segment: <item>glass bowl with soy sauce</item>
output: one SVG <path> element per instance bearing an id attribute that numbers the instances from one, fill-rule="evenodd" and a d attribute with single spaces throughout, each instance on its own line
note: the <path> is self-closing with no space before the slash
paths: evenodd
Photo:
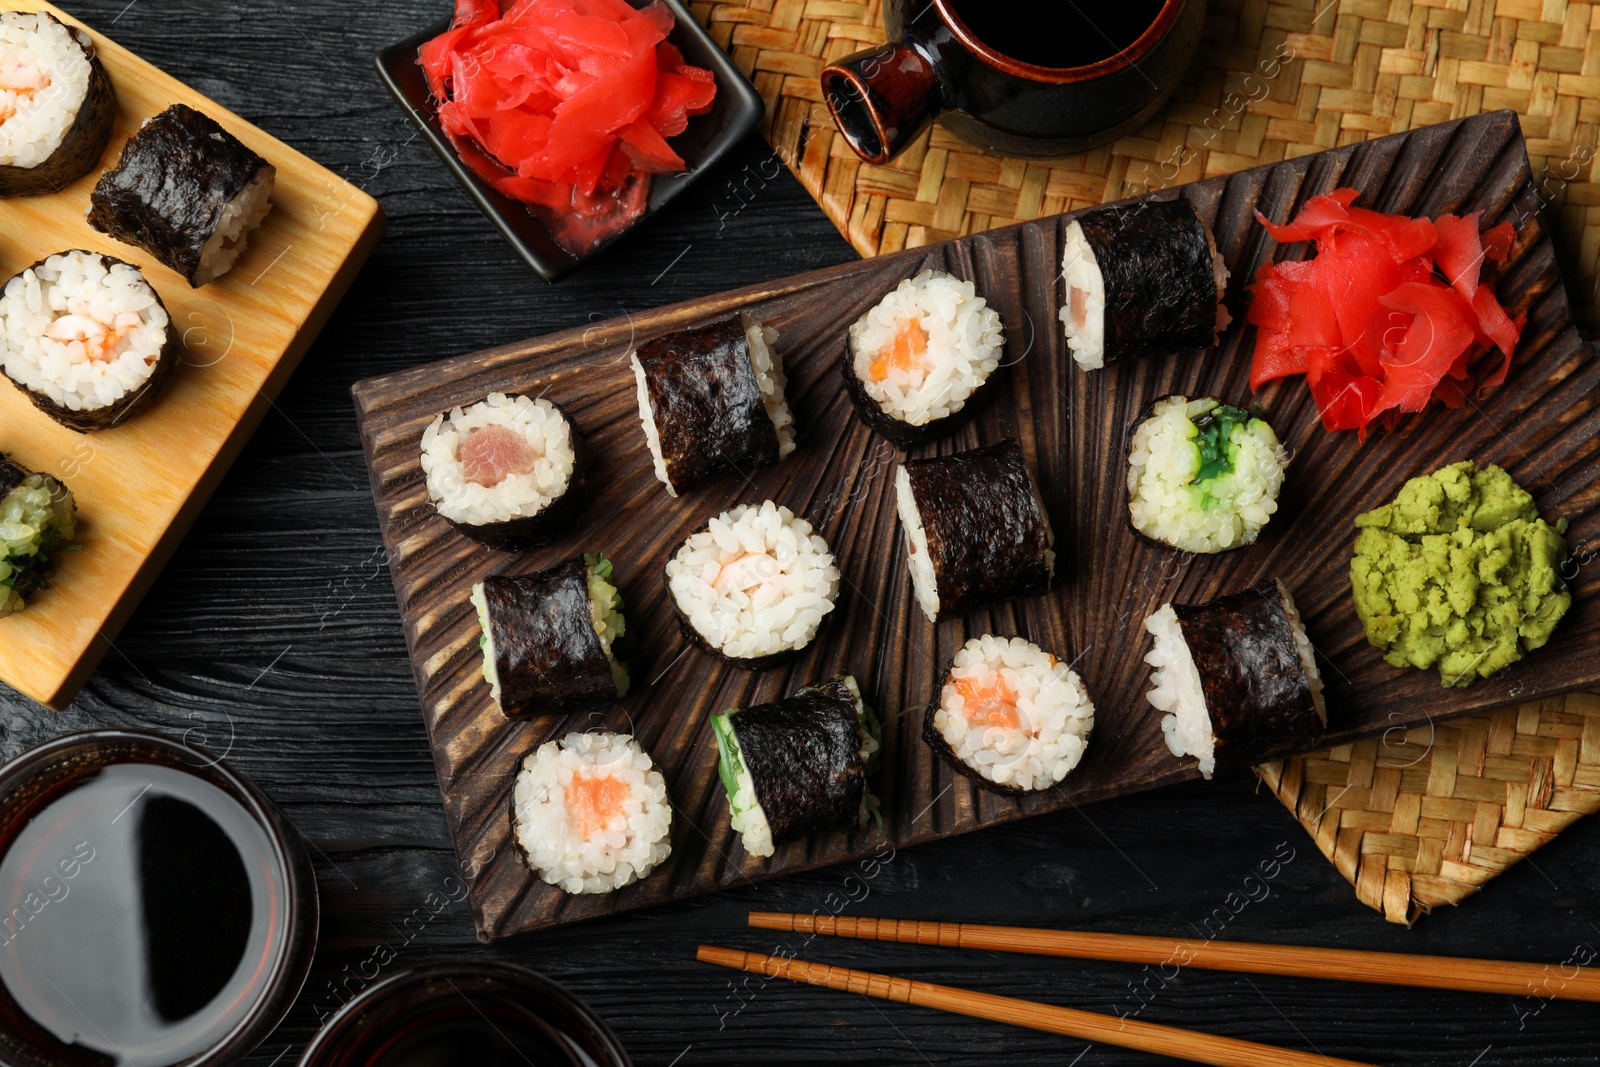
<path id="1" fill-rule="evenodd" d="M 71 734 L 27 751 L 0 767 L 0 1062 L 13 1067 L 205 1067 L 234 1061 L 275 1029 L 304 985 L 314 951 L 319 915 L 314 875 L 301 837 L 259 790 L 213 755 L 150 732 L 116 730 Z"/>

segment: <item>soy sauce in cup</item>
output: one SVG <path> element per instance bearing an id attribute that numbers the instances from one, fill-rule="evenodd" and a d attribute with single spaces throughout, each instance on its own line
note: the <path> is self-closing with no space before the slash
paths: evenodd
<path id="1" fill-rule="evenodd" d="M 1031 6 L 1026 17 L 1003 0 L 952 0 L 951 10 L 973 35 L 999 53 L 1019 61 L 1042 67 L 1069 68 L 1086 66 L 1111 57 L 1134 43 L 1153 23 L 1162 6 L 1162 0 L 1118 0 L 1114 3 L 1056 0 Z"/>

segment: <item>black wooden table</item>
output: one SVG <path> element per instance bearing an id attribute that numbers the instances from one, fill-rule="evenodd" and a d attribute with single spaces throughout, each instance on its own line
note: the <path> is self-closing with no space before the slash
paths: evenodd
<path id="1" fill-rule="evenodd" d="M 977 1063 L 1091 1065 L 1155 1063 L 1144 1055 L 781 982 L 764 983 L 692 961 L 700 941 L 766 951 L 784 943 L 806 958 L 1069 1005 L 1391 1065 L 1595 1064 L 1596 1008 L 1572 1003 L 1189 972 L 1169 981 L 1138 967 L 765 935 L 741 928 L 749 908 L 1071 926 L 1095 930 L 1192 936 L 1204 925 L 1230 939 L 1561 961 L 1600 941 L 1600 822 L 1584 822 L 1464 905 L 1423 919 L 1412 931 L 1390 925 L 1364 906 L 1286 811 L 1248 778 L 1199 784 L 1039 819 L 897 854 L 872 868 L 838 868 L 487 948 L 474 939 L 443 818 L 357 438 L 349 389 L 354 380 L 451 355 L 839 262 L 855 255 L 763 143 L 754 137 L 641 233 L 557 286 L 539 282 L 480 217 L 378 86 L 370 54 L 444 14 L 448 0 L 62 0 L 74 14 L 379 197 L 389 217 L 389 232 L 277 404 L 83 694 L 66 714 L 53 713 L 0 686 L 0 752 L 7 756 L 66 731 L 132 725 L 179 735 L 221 753 L 264 788 L 314 845 L 324 924 L 314 973 L 286 1023 L 246 1061 L 257 1067 L 292 1063 L 321 1018 L 375 977 L 434 960 L 484 956 L 529 964 L 568 985 L 610 1021 L 639 1064 Z"/>

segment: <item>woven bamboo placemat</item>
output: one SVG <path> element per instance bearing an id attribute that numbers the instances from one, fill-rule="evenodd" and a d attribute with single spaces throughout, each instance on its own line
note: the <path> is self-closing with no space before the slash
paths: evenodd
<path id="1" fill-rule="evenodd" d="M 753 81 L 768 104 L 762 132 L 854 247 L 865 257 L 1060 212 L 1488 110 L 1511 108 L 1520 114 L 1536 179 L 1546 195 L 1577 322 L 1591 331 L 1600 326 L 1600 187 L 1594 161 L 1600 130 L 1600 5 L 1559 0 L 1212 0 L 1201 59 L 1165 110 L 1143 129 L 1095 152 L 1051 163 L 1008 159 L 971 147 L 935 126 L 888 166 L 865 165 L 839 139 L 821 99 L 818 77 L 823 64 L 883 40 L 880 0 L 694 0 L 688 6 Z M 730 207 L 743 207 L 748 183 L 732 179 Z"/>

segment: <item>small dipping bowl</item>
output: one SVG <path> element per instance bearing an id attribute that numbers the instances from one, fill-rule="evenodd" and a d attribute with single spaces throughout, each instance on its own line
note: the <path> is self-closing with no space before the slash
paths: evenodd
<path id="1" fill-rule="evenodd" d="M 622 1045 L 597 1014 L 557 983 L 522 966 L 487 961 L 441 963 L 402 972 L 368 987 L 338 1011 L 316 1035 L 299 1061 L 299 1067 L 482 1067 L 489 1064 L 533 1064 L 544 1067 L 632 1067 Z"/>
<path id="2" fill-rule="evenodd" d="M 262 792 L 215 756 L 152 732 L 115 730 L 71 734 L 26 751 L 0 768 L 0 1063 L 20 1067 L 208 1067 L 238 1060 L 281 1022 L 306 981 L 320 920 L 314 874 L 302 839 Z"/>

